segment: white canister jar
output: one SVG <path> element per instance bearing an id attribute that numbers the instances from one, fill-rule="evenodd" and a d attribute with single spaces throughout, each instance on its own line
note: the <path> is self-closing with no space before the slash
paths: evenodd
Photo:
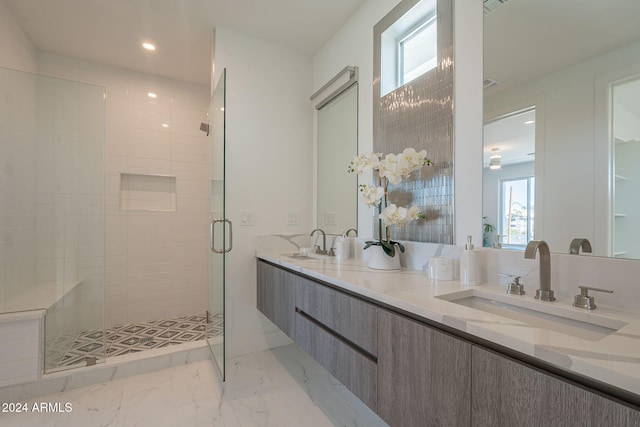
<path id="1" fill-rule="evenodd" d="M 444 257 L 430 257 L 429 260 L 429 277 L 433 280 L 454 280 L 454 264 L 453 259 Z"/>
<path id="2" fill-rule="evenodd" d="M 334 243 L 335 251 L 335 255 L 337 260 L 344 260 L 350 258 L 350 252 L 349 243 L 346 238 L 342 237 L 337 237 Z"/>

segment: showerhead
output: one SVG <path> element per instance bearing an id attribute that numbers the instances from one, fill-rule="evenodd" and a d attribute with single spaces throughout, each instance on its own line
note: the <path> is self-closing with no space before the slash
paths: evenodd
<path id="1" fill-rule="evenodd" d="M 209 131 L 210 125 L 206 123 L 202 122 L 201 122 L 200 126 L 200 130 L 207 133 L 206 134 L 208 137 L 209 135 Z"/>

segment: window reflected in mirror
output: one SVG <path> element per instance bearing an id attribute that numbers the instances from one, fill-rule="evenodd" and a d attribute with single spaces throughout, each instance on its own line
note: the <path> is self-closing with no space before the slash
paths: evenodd
<path id="1" fill-rule="evenodd" d="M 484 128 L 483 195 L 483 211 L 484 227 L 483 246 L 524 250 L 527 243 L 534 238 L 535 202 L 535 106 L 526 109 L 513 112 L 486 122 Z"/>

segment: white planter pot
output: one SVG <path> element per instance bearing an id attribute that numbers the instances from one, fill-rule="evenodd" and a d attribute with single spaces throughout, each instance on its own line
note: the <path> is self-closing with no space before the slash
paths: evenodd
<path id="1" fill-rule="evenodd" d="M 397 245 L 396 247 L 395 256 L 391 257 L 386 254 L 381 246 L 375 245 L 370 247 L 366 250 L 369 251 L 369 256 L 368 267 L 372 269 L 381 270 L 401 270 L 400 255 L 400 251 Z"/>

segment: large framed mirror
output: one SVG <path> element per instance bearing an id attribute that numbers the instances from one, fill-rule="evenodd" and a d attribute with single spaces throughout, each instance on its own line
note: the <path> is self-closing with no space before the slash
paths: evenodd
<path id="1" fill-rule="evenodd" d="M 500 235 L 503 247 L 520 250 L 532 238 L 546 240 L 554 252 L 568 252 L 572 238 L 590 239 L 594 255 L 639 259 L 640 255 L 626 238 L 640 235 L 640 204 L 632 194 L 640 194 L 640 182 L 631 166 L 640 156 L 640 96 L 636 96 L 640 71 L 640 26 L 636 23 L 640 12 L 640 1 L 623 0 L 610 3 L 593 0 L 510 0 L 505 3 L 485 1 L 484 44 L 485 91 L 484 96 L 485 132 L 483 168 L 483 214 L 485 222 L 485 245 L 493 247 L 496 235 Z"/>
<path id="2" fill-rule="evenodd" d="M 311 100 L 340 80 L 347 71 L 350 79 L 332 92 L 316 105 L 316 138 L 317 176 L 316 187 L 317 227 L 332 235 L 341 235 L 351 229 L 357 230 L 358 183 L 356 175 L 347 173 L 347 167 L 358 152 L 358 96 L 357 67 L 347 67 L 314 95 Z"/>

